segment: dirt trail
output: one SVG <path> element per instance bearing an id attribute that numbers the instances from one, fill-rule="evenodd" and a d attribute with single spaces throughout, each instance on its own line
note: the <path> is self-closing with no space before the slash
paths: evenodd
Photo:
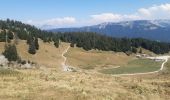
<path id="1" fill-rule="evenodd" d="M 67 50 L 66 48 L 62 54 L 62 58 L 65 60 L 62 62 L 63 71 L 73 71 L 68 67 L 70 66 L 66 65 L 66 60 L 68 59 L 64 56 L 68 51 L 70 47 L 69 45 L 67 48 Z"/>

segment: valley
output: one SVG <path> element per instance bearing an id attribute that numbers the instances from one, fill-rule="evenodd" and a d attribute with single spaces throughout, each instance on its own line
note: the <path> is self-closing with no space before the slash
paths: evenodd
<path id="1" fill-rule="evenodd" d="M 5 62 L 0 67 L 0 99 L 3 100 L 44 100 L 124 100 L 128 99 L 133 100 L 169 100 L 170 90 L 169 86 L 170 84 L 170 62 L 169 58 L 170 44 L 166 43 L 139 38 L 130 39 L 126 38 L 114 38 L 90 32 L 62 33 L 53 33 L 40 30 L 30 25 L 11 20 L 0 21 L 0 26 L 8 26 L 0 32 L 0 50 L 2 62 Z"/>

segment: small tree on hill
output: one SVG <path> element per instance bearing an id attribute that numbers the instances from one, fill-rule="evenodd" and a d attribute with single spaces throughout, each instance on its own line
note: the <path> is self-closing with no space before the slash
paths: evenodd
<path id="1" fill-rule="evenodd" d="M 36 54 L 36 49 L 34 41 L 33 41 L 29 44 L 29 48 L 28 52 L 31 54 Z"/>
<path id="2" fill-rule="evenodd" d="M 8 39 L 12 40 L 13 38 L 14 37 L 12 32 L 10 31 L 6 34 L 8 34 Z"/>
<path id="3" fill-rule="evenodd" d="M 9 61 L 17 61 L 19 58 L 16 47 L 15 45 L 6 45 L 5 48 L 5 52 L 4 50 L 3 54 Z"/>
<path id="4" fill-rule="evenodd" d="M 34 43 L 35 41 L 35 46 L 36 50 L 39 50 L 39 47 L 38 38 L 35 38 L 35 39 Z"/>
<path id="5" fill-rule="evenodd" d="M 57 49 L 59 46 L 59 40 L 58 39 L 54 41 L 54 44 Z"/>
<path id="6" fill-rule="evenodd" d="M 73 47 L 74 49 L 74 45 L 73 41 L 70 45 L 70 47 Z"/>

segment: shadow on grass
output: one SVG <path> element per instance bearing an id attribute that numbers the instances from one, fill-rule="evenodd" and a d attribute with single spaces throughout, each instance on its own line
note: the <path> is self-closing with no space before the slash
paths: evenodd
<path id="1" fill-rule="evenodd" d="M 0 68 L 0 76 L 15 76 L 20 74 L 21 73 L 15 70 L 11 69 Z"/>

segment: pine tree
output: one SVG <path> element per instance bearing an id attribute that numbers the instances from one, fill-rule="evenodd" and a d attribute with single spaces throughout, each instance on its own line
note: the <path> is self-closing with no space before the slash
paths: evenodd
<path id="1" fill-rule="evenodd" d="M 31 44 L 31 41 L 33 41 L 32 35 L 31 37 L 30 34 L 27 38 L 27 44 Z"/>
<path id="2" fill-rule="evenodd" d="M 54 41 L 54 44 L 57 49 L 59 46 L 59 40 L 58 39 Z"/>
<path id="3" fill-rule="evenodd" d="M 5 39 L 6 35 L 6 34 L 3 30 L 0 34 L 0 42 L 5 42 L 6 38 Z"/>
<path id="4" fill-rule="evenodd" d="M 35 41 L 35 46 L 36 50 L 39 50 L 39 47 L 38 38 L 35 38 L 35 39 L 34 43 Z"/>
<path id="5" fill-rule="evenodd" d="M 36 49 L 34 41 L 33 41 L 29 44 L 29 48 L 28 52 L 31 54 L 36 54 Z"/>
<path id="6" fill-rule="evenodd" d="M 5 48 L 5 52 L 4 50 L 3 54 L 9 61 L 17 61 L 19 58 L 16 47 L 15 45 L 6 45 Z"/>
<path id="7" fill-rule="evenodd" d="M 14 37 L 12 32 L 9 31 L 7 34 L 8 35 L 8 39 L 10 39 L 10 40 L 14 38 L 12 37 Z"/>

